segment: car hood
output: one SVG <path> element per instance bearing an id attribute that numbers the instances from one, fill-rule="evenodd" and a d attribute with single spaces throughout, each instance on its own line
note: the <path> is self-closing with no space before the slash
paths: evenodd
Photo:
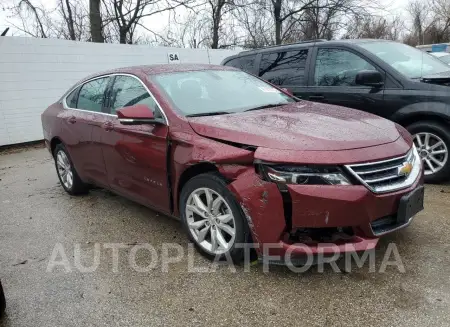
<path id="1" fill-rule="evenodd" d="M 424 83 L 434 84 L 448 86 L 450 85 L 450 71 L 447 71 L 442 73 L 431 75 L 426 75 L 422 77 L 421 77 L 420 81 Z"/>
<path id="2" fill-rule="evenodd" d="M 396 141 L 400 135 L 394 123 L 382 118 L 365 112 L 337 106 L 302 101 L 284 106 L 233 114 L 189 118 L 189 122 L 196 133 L 206 137 L 222 141 L 274 149 L 312 151 L 334 150 L 335 151 L 353 149 L 380 145 Z"/>

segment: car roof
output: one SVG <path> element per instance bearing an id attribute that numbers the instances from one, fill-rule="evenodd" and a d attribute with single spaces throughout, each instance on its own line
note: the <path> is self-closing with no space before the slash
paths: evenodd
<path id="1" fill-rule="evenodd" d="M 318 39 L 316 40 L 310 40 L 287 44 L 270 46 L 262 48 L 254 49 L 243 51 L 236 55 L 226 58 L 227 62 L 230 59 L 243 56 L 248 55 L 254 54 L 262 52 L 268 52 L 276 50 L 288 50 L 291 48 L 297 48 L 308 47 L 313 46 L 317 44 L 336 45 L 345 45 L 354 44 L 354 45 L 363 43 L 374 42 L 395 42 L 390 40 L 376 39 L 353 39 L 331 40 Z"/>
<path id="2" fill-rule="evenodd" d="M 82 80 L 81 82 L 97 77 L 105 75 L 116 74 L 121 74 L 119 73 L 137 75 L 143 74 L 148 75 L 156 75 L 168 73 L 185 72 L 191 71 L 210 70 L 238 70 L 233 67 L 216 65 L 204 64 L 156 64 L 154 65 L 148 65 L 125 67 L 108 70 L 96 73 L 89 76 Z"/>

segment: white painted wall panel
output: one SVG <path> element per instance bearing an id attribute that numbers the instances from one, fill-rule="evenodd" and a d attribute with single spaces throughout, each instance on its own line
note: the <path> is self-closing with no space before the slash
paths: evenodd
<path id="1" fill-rule="evenodd" d="M 137 65 L 156 64 L 168 64 L 168 53 L 179 53 L 181 63 L 204 63 L 219 64 L 226 57 L 237 53 L 237 51 L 225 50 L 184 49 L 138 45 L 102 44 L 67 41 L 67 40 L 12 37 L 0 37 L 0 146 L 43 139 L 40 115 L 49 105 L 59 99 L 62 94 L 77 81 L 93 73 L 114 68 Z"/>

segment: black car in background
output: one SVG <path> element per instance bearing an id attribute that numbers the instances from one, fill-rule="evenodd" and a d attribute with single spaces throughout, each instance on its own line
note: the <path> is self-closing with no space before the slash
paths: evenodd
<path id="1" fill-rule="evenodd" d="M 333 41 L 317 40 L 246 51 L 225 59 L 221 64 L 238 68 L 256 75 L 276 85 L 287 89 L 297 97 L 307 100 L 349 107 L 373 113 L 401 124 L 414 136 L 414 141 L 424 162 L 426 182 L 441 182 L 450 178 L 450 162 L 449 158 L 450 140 L 450 67 L 437 59 L 413 47 L 391 41 L 362 39 Z"/>

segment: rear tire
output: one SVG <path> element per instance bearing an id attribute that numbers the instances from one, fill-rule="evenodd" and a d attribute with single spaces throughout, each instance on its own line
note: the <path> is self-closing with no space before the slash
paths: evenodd
<path id="1" fill-rule="evenodd" d="M 180 199 L 180 215 L 183 227 L 189 238 L 195 245 L 201 254 L 211 260 L 216 258 L 221 259 L 226 257 L 230 257 L 234 263 L 240 263 L 244 258 L 244 248 L 241 246 L 250 239 L 250 232 L 243 212 L 232 193 L 228 189 L 225 181 L 218 173 L 206 173 L 194 177 L 186 183 L 181 192 Z M 202 203 L 198 202 L 199 198 Z"/>
<path id="2" fill-rule="evenodd" d="M 71 195 L 79 195 L 88 193 L 89 185 L 83 182 L 76 171 L 69 154 L 63 144 L 58 144 L 55 148 L 53 154 L 55 162 L 56 171 L 61 184 L 67 193 Z"/>
<path id="3" fill-rule="evenodd" d="M 414 142 L 423 161 L 425 172 L 425 181 L 428 183 L 441 183 L 448 180 L 450 177 L 450 159 L 449 155 L 450 145 L 450 131 L 446 126 L 432 121 L 425 121 L 423 122 L 416 122 L 407 127 L 407 129 L 413 136 Z"/>
<path id="4" fill-rule="evenodd" d="M 1 282 L 0 280 L 0 318 L 2 318 L 6 307 L 6 302 L 4 293 Z"/>

